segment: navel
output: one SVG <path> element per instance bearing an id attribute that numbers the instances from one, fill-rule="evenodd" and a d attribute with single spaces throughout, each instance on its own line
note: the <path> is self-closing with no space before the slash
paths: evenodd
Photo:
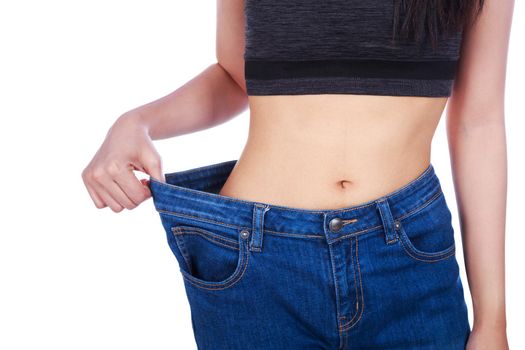
<path id="1" fill-rule="evenodd" d="M 352 186 L 352 181 L 346 180 L 342 180 L 338 182 L 339 186 L 344 189 L 350 187 L 351 184 Z"/>

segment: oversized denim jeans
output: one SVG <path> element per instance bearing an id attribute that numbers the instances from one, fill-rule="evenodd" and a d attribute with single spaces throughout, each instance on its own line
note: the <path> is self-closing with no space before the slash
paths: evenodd
<path id="1" fill-rule="evenodd" d="M 196 168 L 165 174 L 166 184 L 150 177 L 150 189 L 174 258 L 173 267 L 182 278 L 190 307 L 194 338 L 199 349 L 209 350 L 264 349 L 344 349 L 449 350 L 464 349 L 471 330 L 458 263 L 451 214 L 432 163 L 415 179 L 387 195 L 359 205 L 327 210 L 311 210 L 244 200 L 218 194 L 237 161 L 231 160 Z"/>

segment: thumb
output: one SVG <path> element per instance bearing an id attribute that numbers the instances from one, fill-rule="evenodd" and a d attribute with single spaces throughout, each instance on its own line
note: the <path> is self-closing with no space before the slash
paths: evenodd
<path id="1" fill-rule="evenodd" d="M 141 160 L 145 171 L 151 177 L 161 182 L 166 182 L 163 174 L 162 163 L 160 156 L 154 154 L 150 154 L 143 157 L 145 158 Z"/>

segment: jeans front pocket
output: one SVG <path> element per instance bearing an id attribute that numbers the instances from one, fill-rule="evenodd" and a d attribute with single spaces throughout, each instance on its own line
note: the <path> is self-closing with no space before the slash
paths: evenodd
<path id="1" fill-rule="evenodd" d="M 428 263 L 440 261 L 454 256 L 456 247 L 455 243 L 454 232 L 451 220 L 451 213 L 446 202 L 443 192 L 441 190 L 428 201 L 412 213 L 402 218 L 395 221 L 395 226 L 399 239 L 399 244 L 401 244 L 406 255 L 416 260 Z"/>
<path id="2" fill-rule="evenodd" d="M 228 227 L 195 219 L 181 218 L 175 218 L 171 215 L 162 213 L 161 217 L 168 234 L 168 243 L 179 264 L 179 269 L 186 282 L 198 288 L 213 290 L 217 290 L 229 288 L 241 280 L 245 273 L 248 265 L 249 243 L 250 232 L 246 229 Z"/>
<path id="3" fill-rule="evenodd" d="M 185 263 L 181 266 L 181 272 L 186 280 L 195 286 L 207 289 L 223 289 L 228 287 L 239 281 L 242 277 L 247 267 L 248 252 L 247 245 L 247 240 L 240 233 L 237 241 L 218 235 L 215 233 L 201 228 L 190 226 L 173 226 L 172 230 L 177 246 L 181 253 Z"/>

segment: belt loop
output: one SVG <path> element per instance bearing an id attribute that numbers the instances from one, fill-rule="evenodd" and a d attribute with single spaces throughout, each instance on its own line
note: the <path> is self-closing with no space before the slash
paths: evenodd
<path id="1" fill-rule="evenodd" d="M 385 240 L 388 245 L 397 241 L 397 237 L 395 233 L 394 220 L 391 212 L 390 207 L 386 198 L 382 198 L 384 199 L 379 199 L 376 203 L 380 214 L 384 229 L 385 235 Z"/>
<path id="2" fill-rule="evenodd" d="M 261 252 L 262 250 L 263 239 L 264 225 L 264 216 L 266 212 L 270 209 L 269 205 L 260 203 L 254 203 L 253 218 L 252 235 L 250 243 L 250 251 Z"/>

